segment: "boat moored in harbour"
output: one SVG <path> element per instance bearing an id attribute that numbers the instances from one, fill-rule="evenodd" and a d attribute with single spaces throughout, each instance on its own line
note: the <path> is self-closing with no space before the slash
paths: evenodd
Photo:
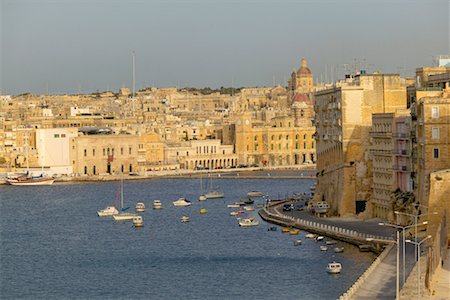
<path id="1" fill-rule="evenodd" d="M 192 203 L 184 198 L 182 197 L 180 198 L 176 201 L 173 202 L 173 205 L 176 206 L 190 206 Z"/>
<path id="2" fill-rule="evenodd" d="M 264 196 L 264 193 L 263 193 L 259 191 L 251 191 L 247 193 L 247 196 L 250 197 L 260 197 Z"/>
<path id="3" fill-rule="evenodd" d="M 181 222 L 184 223 L 191 221 L 189 220 L 191 219 L 187 216 L 182 216 L 180 219 Z"/>
<path id="4" fill-rule="evenodd" d="M 323 251 L 327 251 L 328 249 L 328 247 L 326 246 L 322 246 L 324 245 L 320 246 L 320 250 Z"/>
<path id="5" fill-rule="evenodd" d="M 335 247 L 334 250 L 335 253 L 340 253 L 344 252 L 344 247 Z"/>
<path id="6" fill-rule="evenodd" d="M 332 274 L 337 274 L 341 272 L 342 268 L 342 267 L 341 263 L 336 262 L 332 262 L 328 264 L 326 269 L 327 273 Z"/>
<path id="7" fill-rule="evenodd" d="M 248 227 L 255 226 L 259 225 L 259 221 L 251 217 L 249 218 L 245 218 L 241 220 L 239 220 L 239 225 L 242 227 Z"/>
<path id="8" fill-rule="evenodd" d="M 119 212 L 116 207 L 112 206 L 109 206 L 104 209 L 97 212 L 98 216 L 101 217 L 111 216 L 119 214 Z"/>
<path id="9" fill-rule="evenodd" d="M 132 223 L 133 221 L 133 226 L 137 228 L 145 226 L 144 225 L 143 218 L 140 216 L 135 216 L 134 218 L 133 216 Z"/>
<path id="10" fill-rule="evenodd" d="M 138 212 L 144 212 L 145 210 L 145 204 L 142 202 L 138 202 L 135 207 L 135 211 Z"/>
<path id="11" fill-rule="evenodd" d="M 153 203 L 153 209 L 160 209 L 162 208 L 162 204 L 160 200 L 154 200 Z"/>

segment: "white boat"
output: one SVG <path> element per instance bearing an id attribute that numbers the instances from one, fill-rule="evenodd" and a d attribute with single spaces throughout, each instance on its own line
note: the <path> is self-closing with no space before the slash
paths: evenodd
<path id="1" fill-rule="evenodd" d="M 190 206 L 192 203 L 184 198 L 182 197 L 180 198 L 176 201 L 173 202 L 173 205 L 176 206 L 181 206 L 179 207 L 186 206 Z"/>
<path id="2" fill-rule="evenodd" d="M 294 243 L 295 246 L 298 246 L 302 244 L 302 240 L 296 240 Z"/>
<path id="3" fill-rule="evenodd" d="M 213 190 L 212 179 L 212 177 L 210 177 L 209 182 L 209 191 L 205 194 L 204 195 L 207 199 L 211 199 L 222 198 L 224 197 L 224 193 L 217 190 Z"/>
<path id="4" fill-rule="evenodd" d="M 145 204 L 142 202 L 138 202 L 135 207 L 135 211 L 138 212 L 144 212 L 145 210 Z"/>
<path id="5" fill-rule="evenodd" d="M 247 193 L 247 196 L 250 197 L 261 197 L 265 195 L 262 192 L 258 191 L 251 191 Z"/>
<path id="6" fill-rule="evenodd" d="M 160 200 L 154 200 L 153 203 L 153 209 L 160 209 L 162 208 L 162 204 Z"/>
<path id="7" fill-rule="evenodd" d="M 112 206 L 109 206 L 104 209 L 97 212 L 97 213 L 99 217 L 103 217 L 117 215 L 119 212 L 116 207 Z"/>
<path id="8" fill-rule="evenodd" d="M 249 211 L 254 211 L 255 209 L 255 207 L 251 206 L 244 206 L 244 210 Z"/>
<path id="9" fill-rule="evenodd" d="M 304 236 L 307 238 L 314 238 L 317 236 L 315 234 L 309 233 Z"/>
<path id="10" fill-rule="evenodd" d="M 335 253 L 342 253 L 344 251 L 344 247 L 335 247 L 334 250 Z"/>
<path id="11" fill-rule="evenodd" d="M 180 219 L 180 221 L 184 223 L 189 222 L 189 220 L 190 220 L 188 216 L 182 216 Z"/>
<path id="12" fill-rule="evenodd" d="M 246 212 L 242 210 L 238 210 L 236 211 L 231 211 L 230 214 L 232 216 L 241 215 L 239 214 L 243 214 Z"/>
<path id="13" fill-rule="evenodd" d="M 324 236 L 317 236 L 316 239 L 316 241 L 322 241 L 324 238 Z"/>
<path id="14" fill-rule="evenodd" d="M 203 194 L 201 195 L 200 195 L 198 200 L 201 201 L 206 201 L 207 199 L 207 197 Z"/>
<path id="15" fill-rule="evenodd" d="M 327 251 L 328 249 L 328 247 L 326 246 L 320 246 L 320 250 L 323 251 Z"/>
<path id="16" fill-rule="evenodd" d="M 12 179 L 8 179 L 6 180 L 8 184 L 18 186 L 27 186 L 46 185 L 51 185 L 54 183 L 55 179 L 51 177 L 37 177 L 39 178 L 33 177 L 18 177 L 20 178 Z"/>
<path id="17" fill-rule="evenodd" d="M 342 265 L 340 263 L 336 262 L 332 262 L 327 265 L 326 271 L 331 274 L 335 274 L 340 273 L 342 269 Z"/>
<path id="18" fill-rule="evenodd" d="M 203 196 L 207 197 L 205 198 L 208 199 L 223 198 L 224 197 L 224 193 L 216 190 L 215 191 L 211 191 L 207 193 Z"/>
<path id="19" fill-rule="evenodd" d="M 239 221 L 239 225 L 242 227 L 248 227 L 255 226 L 259 225 L 259 221 L 253 218 L 245 218 L 240 220 Z"/>
<path id="20" fill-rule="evenodd" d="M 241 205 L 238 203 L 234 203 L 232 204 L 228 204 L 227 207 L 230 208 L 239 208 Z"/>
<path id="21" fill-rule="evenodd" d="M 138 227 L 143 227 L 144 225 L 143 218 L 140 216 L 136 216 L 132 219 L 133 225 L 133 226 L 137 228 Z"/>
<path id="22" fill-rule="evenodd" d="M 326 245 L 334 245 L 338 243 L 336 241 L 330 240 L 331 241 L 326 241 Z"/>
<path id="23" fill-rule="evenodd" d="M 129 221 L 133 220 L 133 218 L 137 216 L 137 215 L 138 214 L 125 212 L 130 207 L 126 208 L 125 209 L 124 204 L 123 185 L 123 175 L 122 173 L 121 186 L 121 194 L 120 192 L 121 198 L 121 211 L 117 214 L 113 215 L 113 219 L 116 221 Z"/>

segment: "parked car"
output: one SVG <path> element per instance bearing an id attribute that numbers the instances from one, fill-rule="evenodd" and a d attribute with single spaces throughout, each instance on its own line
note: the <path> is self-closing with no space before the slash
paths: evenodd
<path id="1" fill-rule="evenodd" d="M 294 205 L 292 204 L 284 204 L 283 207 L 283 211 L 290 211 L 294 210 Z"/>

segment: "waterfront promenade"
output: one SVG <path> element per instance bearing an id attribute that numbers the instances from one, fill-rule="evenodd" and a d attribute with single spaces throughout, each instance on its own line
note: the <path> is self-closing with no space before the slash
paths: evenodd
<path id="1" fill-rule="evenodd" d="M 367 244 L 367 237 L 381 240 L 383 245 L 390 245 L 381 254 L 373 264 L 348 291 L 342 295 L 341 299 L 395 299 L 396 287 L 396 247 L 393 245 L 395 233 L 395 228 L 379 226 L 380 220 L 376 219 L 366 220 L 362 220 L 347 218 L 319 218 L 306 211 L 282 211 L 282 204 L 287 202 L 283 202 L 267 206 L 260 211 L 261 217 L 267 221 L 286 226 L 292 226 L 314 232 L 357 245 Z M 405 274 L 409 274 L 413 266 L 413 247 L 407 247 L 406 250 L 408 263 L 406 266 Z M 373 251 L 380 253 L 382 249 L 378 248 L 372 248 Z"/>

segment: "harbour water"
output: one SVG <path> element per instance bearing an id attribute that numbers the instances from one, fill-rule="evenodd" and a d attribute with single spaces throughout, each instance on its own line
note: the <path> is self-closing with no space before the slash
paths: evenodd
<path id="1" fill-rule="evenodd" d="M 245 214 L 259 218 L 260 226 L 240 229 L 235 217 L 228 215 L 231 210 L 225 205 L 243 199 L 248 191 L 255 190 L 267 192 L 275 198 L 286 193 L 307 192 L 313 181 L 293 179 L 219 179 L 213 181 L 227 196 L 222 199 L 212 199 L 205 202 L 197 201 L 200 191 L 200 179 L 159 179 L 139 181 L 125 181 L 124 186 L 125 203 L 132 211 L 136 202 L 144 201 L 148 209 L 142 214 L 145 224 L 144 228 L 136 229 L 129 223 L 115 223 L 111 218 L 98 218 L 95 212 L 115 202 L 120 182 L 108 182 L 73 184 L 57 184 L 45 187 L 26 187 L 0 186 L 1 240 L 1 299 L 249 299 L 335 299 L 349 287 L 375 258 L 373 254 L 359 252 L 356 247 L 345 245 L 345 252 L 337 254 L 318 250 L 320 243 L 304 238 L 305 232 L 295 235 L 282 234 L 281 230 L 267 231 L 271 225 L 260 220 L 256 210 Z M 327 263 L 335 260 L 341 262 L 344 268 L 340 275 L 328 275 L 325 270 Z M 183 196 L 194 203 L 189 207 L 174 207 L 171 202 Z M 160 199 L 164 209 L 154 211 L 151 207 L 154 199 Z M 190 217 L 190 223 L 182 223 L 178 220 L 183 214 Z M 301 246 L 293 246 L 296 239 L 304 240 Z M 207 209 L 209 213 L 199 214 L 201 208 Z"/>

